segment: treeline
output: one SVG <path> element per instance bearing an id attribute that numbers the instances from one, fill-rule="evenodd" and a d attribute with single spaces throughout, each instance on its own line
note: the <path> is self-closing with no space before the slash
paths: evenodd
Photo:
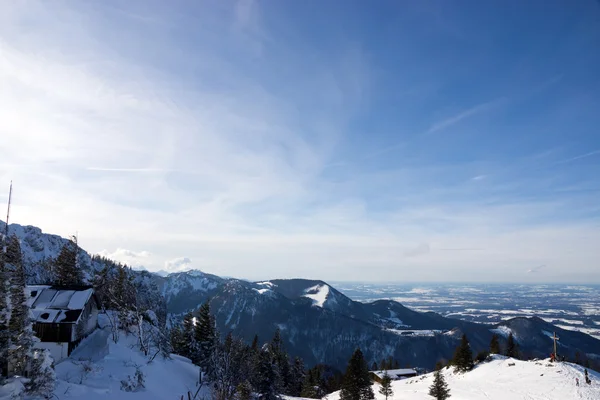
<path id="1" fill-rule="evenodd" d="M 279 328 L 268 343 L 260 345 L 256 336 L 250 346 L 230 333 L 222 340 L 214 319 L 211 313 L 208 301 L 200 307 L 197 317 L 187 313 L 182 323 L 172 327 L 170 336 L 173 352 L 186 357 L 200 367 L 202 385 L 211 388 L 213 398 L 218 400 L 235 399 L 250 399 L 252 393 L 259 393 L 262 399 L 278 399 L 280 394 L 299 396 L 302 392 L 306 374 L 303 359 L 290 357 L 284 347 Z"/>

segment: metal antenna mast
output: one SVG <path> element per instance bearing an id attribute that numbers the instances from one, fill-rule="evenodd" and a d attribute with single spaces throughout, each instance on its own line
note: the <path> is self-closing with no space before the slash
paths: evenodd
<path id="1" fill-rule="evenodd" d="M 10 211 L 11 202 L 12 194 L 12 182 L 11 180 L 10 185 L 8 201 L 8 205 L 5 229 L 3 240 L 3 251 L 5 254 L 7 250 L 6 247 L 6 243 L 8 239 L 8 231 Z"/>

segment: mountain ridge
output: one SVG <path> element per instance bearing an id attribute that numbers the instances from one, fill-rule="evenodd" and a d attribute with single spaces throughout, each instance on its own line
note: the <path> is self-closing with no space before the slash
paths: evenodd
<path id="1" fill-rule="evenodd" d="M 197 270 L 171 273 L 166 277 L 146 271 L 132 271 L 145 290 L 154 290 L 153 297 L 162 296 L 165 312 L 174 323 L 188 312 L 195 312 L 202 303 L 209 301 L 219 329 L 224 334 L 231 332 L 250 342 L 256 333 L 262 342 L 269 340 L 278 328 L 291 354 L 303 357 L 308 366 L 323 362 L 342 369 L 356 347 L 362 348 L 368 360 L 378 361 L 389 356 L 399 360 L 400 364 L 430 368 L 440 359 L 450 360 L 463 332 L 467 335 L 475 353 L 487 348 L 492 335 L 499 332 L 501 344 L 505 343 L 508 332 L 513 332 L 523 354 L 529 357 L 547 357 L 551 350 L 552 341 L 547 332 L 557 332 L 561 338 L 559 353 L 572 357 L 578 352 L 600 360 L 600 341 L 583 333 L 564 330 L 538 318 L 516 318 L 493 325 L 486 325 L 444 317 L 434 312 L 417 312 L 393 300 L 378 300 L 367 303 L 354 301 L 324 281 L 312 279 L 276 279 L 253 282 L 232 278 L 224 278 Z M 10 224 L 10 232 L 17 234 L 22 243 L 28 283 L 38 283 L 47 277 L 47 266 L 68 240 L 57 236 L 44 233 L 38 228 Z M 88 279 L 108 262 L 94 257 L 82 250 L 80 254 L 80 264 Z"/>

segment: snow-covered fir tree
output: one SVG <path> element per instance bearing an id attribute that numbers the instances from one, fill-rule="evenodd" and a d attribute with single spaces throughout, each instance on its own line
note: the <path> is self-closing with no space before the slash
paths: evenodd
<path id="1" fill-rule="evenodd" d="M 203 372 L 209 376 L 212 374 L 211 367 L 211 356 L 215 350 L 215 347 L 217 343 L 217 338 L 215 322 L 211 314 L 209 302 L 207 301 L 199 308 L 199 313 L 194 331 L 194 340 L 197 346 L 197 354 L 192 359 L 197 361 Z"/>
<path id="2" fill-rule="evenodd" d="M 29 309 L 26 302 L 26 284 L 24 267 L 23 267 L 21 250 L 19 240 L 14 234 L 8 241 L 5 262 L 5 266 L 6 270 L 10 276 L 10 319 L 8 325 L 9 344 L 8 353 L 8 361 L 10 369 L 14 374 L 21 375 L 25 374 L 28 362 L 32 354 L 33 336 L 32 327 L 29 315 Z"/>
<path id="3" fill-rule="evenodd" d="M 63 246 L 60 253 L 55 261 L 55 283 L 58 285 L 79 285 L 83 284 L 83 277 L 82 272 L 77 263 L 78 246 L 74 237 L 69 242 Z"/>
<path id="4" fill-rule="evenodd" d="M 198 364 L 198 348 L 195 336 L 194 316 L 189 312 L 184 318 L 181 330 L 181 355 L 191 359 L 195 364 Z"/>
<path id="5" fill-rule="evenodd" d="M 31 394 L 40 396 L 44 398 L 50 398 L 54 390 L 56 377 L 53 365 L 53 361 L 48 350 L 35 350 L 30 365 L 30 378 L 26 385 L 27 392 Z"/>
<path id="6" fill-rule="evenodd" d="M 279 393 L 277 389 L 278 381 L 278 377 L 277 366 L 272 354 L 268 349 L 266 345 L 260 352 L 259 362 L 257 370 L 258 377 L 257 378 L 257 385 L 256 390 L 259 394 L 261 399 L 269 400 L 279 399 Z"/>

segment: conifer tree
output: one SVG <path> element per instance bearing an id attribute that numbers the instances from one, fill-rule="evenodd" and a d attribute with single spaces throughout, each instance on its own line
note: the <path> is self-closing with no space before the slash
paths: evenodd
<path id="1" fill-rule="evenodd" d="M 250 366 L 249 376 L 249 380 L 251 384 L 254 388 L 258 387 L 259 383 L 259 376 L 260 354 L 261 350 L 259 347 L 259 340 L 258 335 L 255 335 L 251 346 L 249 350 L 248 362 Z"/>
<path id="2" fill-rule="evenodd" d="M 302 386 L 301 397 L 308 398 L 322 398 L 321 394 L 318 389 L 319 389 L 319 378 L 317 375 L 318 371 L 314 368 L 308 371 L 306 375 Z"/>
<path id="3" fill-rule="evenodd" d="M 433 397 L 437 400 L 445 400 L 451 397 L 450 392 L 447 384 L 444 379 L 443 375 L 439 369 L 434 374 L 434 380 L 433 384 L 429 387 L 429 395 Z"/>
<path id="4" fill-rule="evenodd" d="M 518 350 L 512 332 L 509 335 L 507 342 L 506 355 L 506 356 L 514 358 L 518 358 Z"/>
<path id="5" fill-rule="evenodd" d="M 456 370 L 460 372 L 465 372 L 471 370 L 474 366 L 473 355 L 467 338 L 464 333 L 461 340 L 461 344 L 457 348 L 453 360 L 453 364 Z"/>
<path id="6" fill-rule="evenodd" d="M 21 250 L 19 241 L 15 234 L 8 240 L 5 262 L 5 267 L 10 275 L 10 296 L 11 312 L 8 327 L 9 339 L 8 362 L 13 373 L 20 375 L 24 375 L 28 361 L 31 356 L 31 349 L 33 345 L 33 335 L 31 322 L 29 316 L 29 308 L 26 302 L 26 289 L 25 272 L 23 267 Z"/>
<path id="7" fill-rule="evenodd" d="M 499 354 L 501 353 L 500 348 L 499 338 L 498 335 L 494 334 L 493 335 L 490 342 L 490 350 L 489 350 L 491 354 Z"/>
<path id="8" fill-rule="evenodd" d="M 247 380 L 242 382 L 237 386 L 237 390 L 238 400 L 251 400 L 252 398 L 252 386 Z"/>
<path id="9" fill-rule="evenodd" d="M 83 279 L 82 272 L 77 263 L 78 246 L 74 237 L 63 246 L 55 262 L 56 280 L 56 285 L 79 285 L 83 284 Z"/>
<path id="10" fill-rule="evenodd" d="M 374 399 L 374 394 L 371 385 L 371 380 L 369 374 L 368 366 L 361 350 L 357 349 L 353 354 L 348 364 L 344 377 L 340 394 L 340 400 L 363 400 Z"/>
<path id="11" fill-rule="evenodd" d="M 256 333 L 252 342 L 251 349 L 251 351 L 256 352 L 258 352 L 259 344 L 259 339 L 257 334 Z"/>
<path id="12" fill-rule="evenodd" d="M 385 396 L 386 400 L 388 399 L 388 397 L 393 395 L 393 391 L 391 385 L 392 380 L 386 370 L 382 379 L 381 384 L 379 391 L 379 393 Z"/>
<path id="13" fill-rule="evenodd" d="M 371 365 L 371 370 L 374 371 L 378 371 L 378 366 L 377 362 L 373 362 L 372 367 Z"/>
<path id="14" fill-rule="evenodd" d="M 180 325 L 176 325 L 171 328 L 170 333 L 170 340 L 172 348 L 174 353 L 182 355 L 185 351 L 185 343 L 182 330 Z"/>
<path id="15" fill-rule="evenodd" d="M 189 313 L 184 316 L 183 325 L 181 330 L 182 350 L 182 355 L 185 357 L 190 358 L 194 363 L 198 363 L 197 347 L 194 332 L 194 319 L 193 314 Z"/>
<path id="16" fill-rule="evenodd" d="M 201 368 L 203 372 L 209 376 L 212 374 L 211 367 L 211 357 L 215 349 L 215 341 L 219 339 L 217 338 L 215 324 L 210 312 L 210 306 L 207 300 L 200 308 L 195 330 L 195 338 L 198 348 L 198 364 Z"/>
<path id="17" fill-rule="evenodd" d="M 277 328 L 269 346 L 276 368 L 276 388 L 278 392 L 285 393 L 289 393 L 292 379 L 291 376 L 291 370 L 288 356 L 284 348 L 283 341 L 280 329 Z"/>
<path id="18" fill-rule="evenodd" d="M 291 381 L 286 394 L 293 396 L 300 396 L 302 389 L 305 376 L 305 369 L 303 359 L 296 357 L 293 364 L 291 371 Z"/>
<path id="19" fill-rule="evenodd" d="M 261 399 L 268 400 L 272 400 L 280 398 L 277 389 L 277 379 L 278 381 L 276 366 L 271 352 L 265 349 L 260 351 L 260 355 L 258 369 L 257 387 L 256 387 Z"/>
<path id="20" fill-rule="evenodd" d="M 28 393 L 40 396 L 44 398 L 50 398 L 54 390 L 56 377 L 53 367 L 53 362 L 48 350 L 36 350 L 31 361 L 31 368 L 30 379 L 26 386 Z"/>

